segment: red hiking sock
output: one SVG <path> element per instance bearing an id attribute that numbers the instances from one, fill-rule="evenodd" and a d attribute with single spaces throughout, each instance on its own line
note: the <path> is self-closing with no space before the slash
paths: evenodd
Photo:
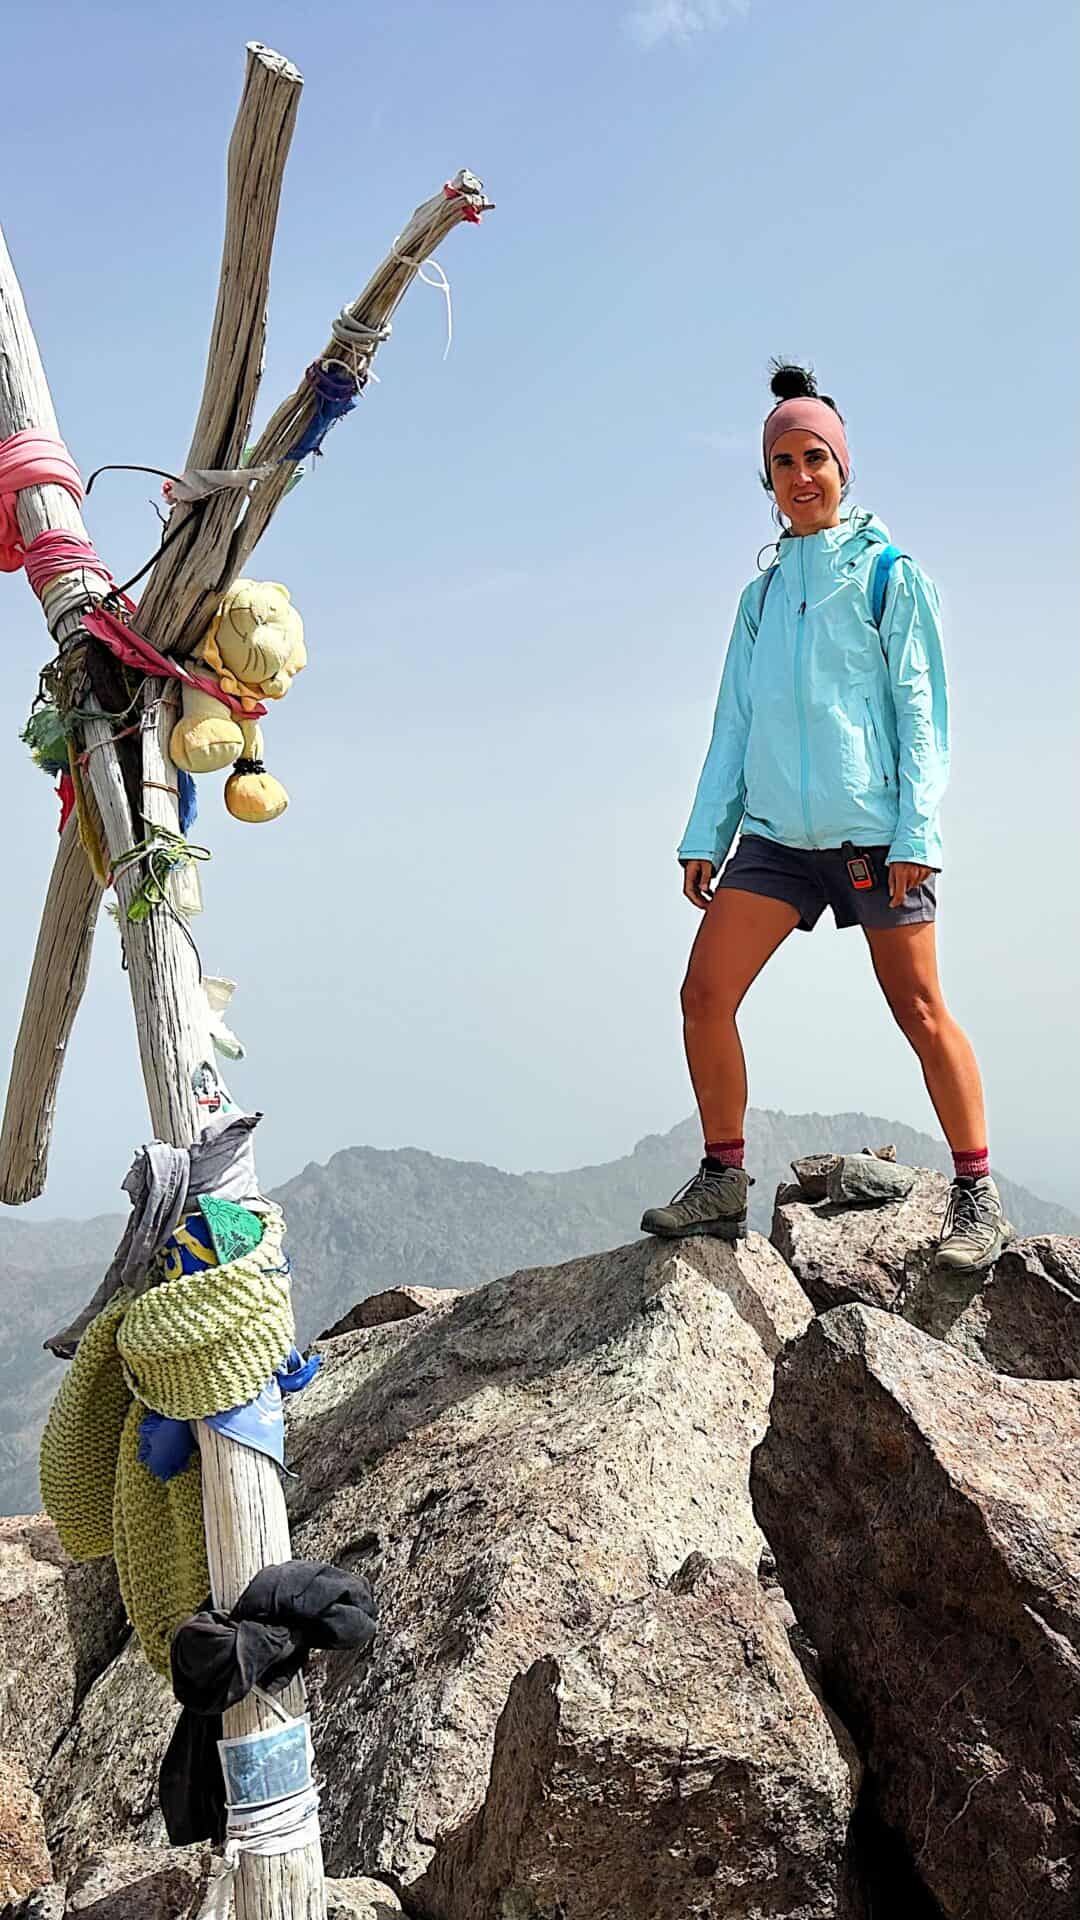
<path id="1" fill-rule="evenodd" d="M 744 1165 L 744 1155 L 745 1143 L 743 1139 L 705 1143 L 705 1157 L 707 1162 L 712 1163 L 713 1170 L 724 1168 L 742 1169 Z"/>
<path id="2" fill-rule="evenodd" d="M 970 1180 L 990 1176 L 990 1160 L 987 1147 L 979 1150 L 952 1153 L 956 1178 Z"/>

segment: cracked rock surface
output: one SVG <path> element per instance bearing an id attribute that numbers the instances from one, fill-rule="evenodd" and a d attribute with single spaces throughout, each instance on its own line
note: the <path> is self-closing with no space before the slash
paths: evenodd
<path id="1" fill-rule="evenodd" d="M 462 1297 L 449 1312 L 361 1330 L 327 1343 L 325 1368 L 305 1395 L 292 1429 L 295 1551 L 361 1566 L 375 1581 L 383 1623 L 371 1658 L 317 1662 L 312 1694 L 332 1872 L 383 1872 L 407 1888 L 428 1866 L 438 1836 L 472 1813 L 486 1789 L 496 1725 L 515 1675 L 542 1655 L 558 1655 L 601 1630 L 616 1605 L 665 1583 L 695 1548 L 755 1572 L 763 1544 L 749 1498 L 749 1455 L 765 1429 L 776 1353 L 810 1318 L 809 1302 L 775 1251 L 756 1235 L 736 1248 L 699 1240 L 671 1248 L 646 1242 L 554 1268 L 523 1272 Z"/>
<path id="2" fill-rule="evenodd" d="M 500 1920 L 508 1913 L 539 1920 L 747 1920 L 782 1914 L 789 1920 L 823 1920 L 853 1913 L 846 1852 L 860 1769 L 850 1741 L 831 1724 L 792 1653 L 781 1623 L 751 1573 L 734 1562 L 713 1564 L 696 1554 L 667 1589 L 617 1609 L 601 1632 L 578 1649 L 537 1661 L 514 1681 L 499 1721 L 490 1782 L 479 1814 L 442 1841 L 426 1878 L 412 1893 L 417 1911 L 436 1920 Z"/>
<path id="3" fill-rule="evenodd" d="M 287 1412 L 293 1552 L 364 1571 L 377 1591 L 381 1626 L 371 1655 L 314 1656 L 309 1672 L 331 1919 L 335 1920 L 819 1920 L 1073 1920 L 1080 1907 L 1080 1243 L 1056 1234 L 1016 1242 L 990 1272 L 961 1283 L 932 1265 L 948 1185 L 938 1174 L 854 1165 L 844 1177 L 820 1154 L 799 1164 L 812 1189 L 782 1189 L 771 1243 L 643 1242 L 455 1293 L 401 1285 L 345 1314 L 323 1340 L 324 1369 Z M 156 1773 L 178 1709 L 125 1634 L 109 1567 L 72 1568 L 43 1516 L 0 1522 L 0 1721 L 11 1756 L 8 1855 L 35 1887 L 9 1908 L 12 1920 L 63 1920 L 66 1911 L 139 1920 L 148 1888 L 169 1920 L 196 1911 L 205 1851 L 166 1848 Z"/>
<path id="4" fill-rule="evenodd" d="M 1080 1907 L 1080 1531 L 1080 1383 L 1006 1379 L 881 1310 L 851 1304 L 822 1316 L 780 1359 L 769 1431 L 754 1459 L 753 1491 L 785 1591 L 820 1655 L 822 1686 L 855 1737 L 873 1775 L 881 1814 L 903 1837 L 917 1870 L 948 1920 L 977 1915 L 983 1920 L 1068 1920 Z"/>

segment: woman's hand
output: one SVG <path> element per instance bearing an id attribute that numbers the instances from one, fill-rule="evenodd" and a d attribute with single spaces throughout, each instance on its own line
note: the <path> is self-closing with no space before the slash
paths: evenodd
<path id="1" fill-rule="evenodd" d="M 888 871 L 890 898 L 890 908 L 895 909 L 901 907 L 908 892 L 914 890 L 928 879 L 934 870 L 922 865 L 904 862 L 889 864 Z"/>
<path id="2" fill-rule="evenodd" d="M 683 891 L 686 898 L 702 912 L 707 908 L 712 898 L 711 886 L 714 870 L 711 862 L 699 859 L 684 861 L 684 874 Z"/>

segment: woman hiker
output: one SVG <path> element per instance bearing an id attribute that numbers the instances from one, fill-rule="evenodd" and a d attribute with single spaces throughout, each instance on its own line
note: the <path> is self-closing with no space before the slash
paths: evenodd
<path id="1" fill-rule="evenodd" d="M 868 512 L 843 507 L 851 466 L 843 418 L 806 369 L 774 363 L 774 406 L 763 426 L 764 477 L 782 527 L 777 563 L 742 592 L 721 683 L 711 741 L 680 853 L 686 898 L 703 913 L 683 989 L 685 1045 L 706 1143 L 700 1170 L 670 1204 L 646 1211 L 641 1229 L 665 1237 L 710 1233 L 731 1240 L 745 1232 L 749 1180 L 743 1165 L 747 1079 L 735 1015 L 752 981 L 795 928 L 810 932 L 828 905 L 839 927 L 861 926 L 875 973 L 893 1016 L 918 1056 L 930 1097 L 954 1157 L 955 1177 L 936 1255 L 939 1266 L 970 1272 L 989 1266 L 1012 1236 L 990 1168 L 980 1075 L 971 1045 L 948 1011 L 939 985 L 935 940 L 935 876 L 942 864 L 938 812 L 948 772 L 948 705 L 937 591 L 915 562 L 890 547 L 885 526 Z"/>

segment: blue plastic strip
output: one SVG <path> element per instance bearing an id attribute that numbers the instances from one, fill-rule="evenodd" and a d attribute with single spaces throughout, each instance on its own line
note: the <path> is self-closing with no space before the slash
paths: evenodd
<path id="1" fill-rule="evenodd" d="M 193 777 L 183 769 L 178 769 L 178 804 L 180 832 L 186 836 L 196 819 L 198 811 L 197 790 Z"/>

